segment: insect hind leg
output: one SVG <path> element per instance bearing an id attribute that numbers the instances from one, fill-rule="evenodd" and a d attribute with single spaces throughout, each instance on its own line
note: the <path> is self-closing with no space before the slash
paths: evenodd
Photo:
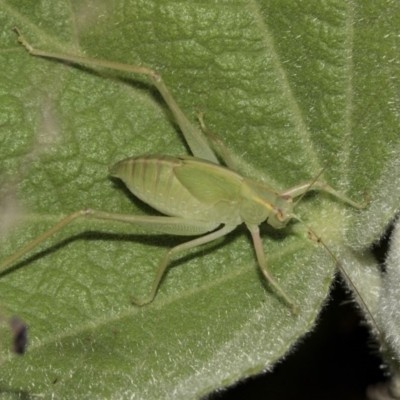
<path id="1" fill-rule="evenodd" d="M 227 167 L 235 171 L 236 171 L 236 166 L 231 157 L 229 152 L 227 148 L 223 142 L 218 136 L 208 129 L 204 121 L 204 112 L 199 111 L 196 116 L 200 123 L 201 129 L 206 136 L 212 140 L 217 147 L 221 156 Z"/>

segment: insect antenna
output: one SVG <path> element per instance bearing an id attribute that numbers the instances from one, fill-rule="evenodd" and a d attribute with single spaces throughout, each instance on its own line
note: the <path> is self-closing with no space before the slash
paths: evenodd
<path id="1" fill-rule="evenodd" d="M 384 335 L 382 331 L 379 327 L 371 311 L 363 297 L 344 267 L 337 257 L 325 243 L 320 236 L 315 233 L 303 220 L 296 215 L 292 217 L 297 220 L 303 224 L 307 228 L 309 237 L 312 240 L 316 240 L 317 243 L 321 244 L 332 258 L 337 267 L 346 280 L 350 285 L 353 291 L 359 299 L 360 303 L 364 309 L 367 315 L 370 322 L 376 331 L 378 337 L 378 341 L 381 346 L 385 352 L 389 352 L 388 347 L 384 338 Z"/>
<path id="2" fill-rule="evenodd" d="M 298 204 L 309 191 L 326 169 L 327 168 L 327 164 L 325 167 L 321 169 L 321 170 L 310 183 L 304 192 L 304 194 L 303 192 L 294 204 L 293 207 L 294 209 Z"/>

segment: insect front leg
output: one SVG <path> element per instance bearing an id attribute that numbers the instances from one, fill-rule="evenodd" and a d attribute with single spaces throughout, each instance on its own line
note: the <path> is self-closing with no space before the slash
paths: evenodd
<path id="1" fill-rule="evenodd" d="M 309 181 L 288 189 L 280 193 L 281 196 L 290 196 L 294 198 L 300 196 L 304 194 L 310 190 L 317 190 L 328 193 L 342 201 L 358 209 L 363 209 L 368 205 L 368 201 L 366 200 L 362 203 L 355 202 L 345 195 L 339 192 L 324 181 L 320 181 Z"/>
<path id="2" fill-rule="evenodd" d="M 190 149 L 194 156 L 200 158 L 219 164 L 218 160 L 201 131 L 194 126 L 188 119 L 174 99 L 164 82 L 160 74 L 155 71 L 145 67 L 102 60 L 79 56 L 44 51 L 33 48 L 21 34 L 17 28 L 14 28 L 18 35 L 18 41 L 28 50 L 31 55 L 67 61 L 75 63 L 81 63 L 97 67 L 109 68 L 109 69 L 131 73 L 135 73 L 148 76 L 149 78 L 156 87 L 164 99 L 176 120 L 181 130 Z"/>
<path id="3" fill-rule="evenodd" d="M 261 239 L 258 225 L 254 225 L 246 224 L 251 233 L 258 263 L 259 266 L 263 274 L 268 281 L 272 286 L 291 308 L 292 312 L 296 315 L 300 312 L 296 305 L 290 298 L 267 269 L 267 263 L 264 252 Z"/>

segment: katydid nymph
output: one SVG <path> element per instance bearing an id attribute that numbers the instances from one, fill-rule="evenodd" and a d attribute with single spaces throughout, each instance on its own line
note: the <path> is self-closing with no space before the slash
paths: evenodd
<path id="1" fill-rule="evenodd" d="M 110 168 L 110 176 L 120 178 L 134 195 L 167 216 L 142 216 L 121 214 L 96 210 L 87 208 L 72 213 L 4 261 L 0 265 L 0 272 L 38 245 L 75 220 L 81 218 L 118 221 L 133 224 L 165 234 L 199 237 L 171 248 L 160 261 L 157 273 L 148 296 L 142 300 L 132 296 L 133 302 L 139 306 L 153 302 L 161 280 L 172 257 L 189 249 L 211 242 L 228 234 L 243 222 L 250 231 L 259 267 L 272 288 L 295 313 L 299 312 L 297 306 L 268 270 L 260 235 L 259 225 L 265 222 L 276 229 L 284 228 L 291 219 L 300 219 L 294 214 L 295 198 L 301 199 L 309 190 L 317 190 L 325 192 L 358 209 L 363 207 L 327 184 L 317 179 L 300 184 L 281 192 L 274 191 L 262 183 L 246 177 L 237 172 L 226 148 L 217 137 L 206 129 L 202 117 L 199 117 L 202 130 L 193 125 L 183 113 L 160 76 L 156 71 L 143 67 L 71 55 L 48 52 L 34 49 L 16 28 L 18 39 L 31 55 L 120 71 L 147 76 L 160 93 L 180 128 L 193 156 L 174 157 L 165 155 L 148 155 L 131 157 L 117 163 Z M 225 165 L 221 165 L 219 159 L 209 145 L 209 140 L 213 143 Z"/>

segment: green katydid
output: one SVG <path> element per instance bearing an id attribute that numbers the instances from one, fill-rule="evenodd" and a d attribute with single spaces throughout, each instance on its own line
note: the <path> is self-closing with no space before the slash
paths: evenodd
<path id="1" fill-rule="evenodd" d="M 200 115 L 201 130 L 192 125 L 179 107 L 158 73 L 145 67 L 70 55 L 53 53 L 34 49 L 16 28 L 18 40 L 32 55 L 144 75 L 148 77 L 161 94 L 176 120 L 193 155 L 177 157 L 154 155 L 132 157 L 119 162 L 110 168 L 110 175 L 121 179 L 134 195 L 167 216 L 137 216 L 100 211 L 86 208 L 72 213 L 1 263 L 0 271 L 6 268 L 12 263 L 76 219 L 85 217 L 130 223 L 165 234 L 189 236 L 201 236 L 170 249 L 161 260 L 149 295 L 144 299 L 131 298 L 138 305 L 148 304 L 154 299 L 160 283 L 170 260 L 173 256 L 184 251 L 210 242 L 228 234 L 241 224 L 245 223 L 251 234 L 259 267 L 271 286 L 295 313 L 298 308 L 268 270 L 260 236 L 259 225 L 265 222 L 277 229 L 285 227 L 292 218 L 300 220 L 294 213 L 294 208 L 298 202 L 293 203 L 294 198 L 301 198 L 310 189 L 323 191 L 360 210 L 363 206 L 337 191 L 326 183 L 316 179 L 301 184 L 278 193 L 263 184 L 242 175 L 235 171 L 235 166 L 222 142 L 213 134 L 207 130 Z M 214 152 L 210 147 L 208 139 L 213 141 L 227 167 L 221 165 Z"/>

